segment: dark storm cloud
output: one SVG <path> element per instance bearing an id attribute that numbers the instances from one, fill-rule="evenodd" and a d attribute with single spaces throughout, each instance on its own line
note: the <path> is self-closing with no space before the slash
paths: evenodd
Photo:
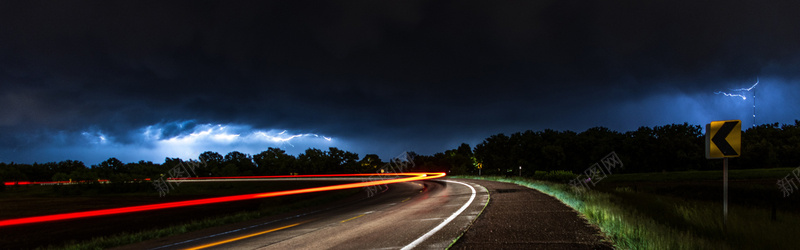
<path id="1" fill-rule="evenodd" d="M 710 105 L 730 105 L 697 100 L 717 98 L 712 92 L 751 84 L 757 76 L 794 91 L 800 64 L 800 21 L 796 14 L 800 4 L 789 2 L 628 1 L 615 3 L 575 1 L 415 1 L 307 2 L 303 1 L 235 2 L 213 1 L 172 2 L 156 1 L 21 1 L 0 3 L 0 106 L 1 147 L 9 149 L 34 148 L 60 141 L 67 145 L 87 140 L 82 133 L 102 133 L 124 145 L 139 143 L 141 130 L 149 126 L 161 127 L 162 138 L 195 132 L 196 124 L 242 124 L 260 129 L 284 129 L 346 138 L 353 148 L 426 148 L 424 154 L 444 149 L 461 140 L 474 143 L 493 133 L 545 128 L 582 130 L 596 125 L 621 130 L 647 125 L 698 120 L 708 114 L 697 110 Z M 783 121 L 798 114 L 785 111 L 773 121 Z"/>

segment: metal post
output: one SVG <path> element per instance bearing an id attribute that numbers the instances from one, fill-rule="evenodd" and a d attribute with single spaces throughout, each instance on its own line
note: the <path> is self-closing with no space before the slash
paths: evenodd
<path id="1" fill-rule="evenodd" d="M 728 158 L 726 157 L 727 158 L 723 158 L 723 189 L 724 187 L 723 194 L 723 209 L 724 221 L 724 225 L 727 226 L 728 202 Z"/>
<path id="2" fill-rule="evenodd" d="M 520 169 L 519 175 L 521 178 L 522 166 L 519 166 L 519 171 Z"/>

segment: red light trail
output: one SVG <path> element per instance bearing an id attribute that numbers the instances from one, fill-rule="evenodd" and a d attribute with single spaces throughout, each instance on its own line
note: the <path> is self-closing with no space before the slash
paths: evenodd
<path id="1" fill-rule="evenodd" d="M 119 214 L 189 206 L 246 200 L 289 195 L 346 189 L 388 184 L 413 181 L 432 179 L 444 177 L 446 173 L 391 173 L 377 174 L 342 174 L 320 175 L 298 175 L 276 176 L 253 176 L 219 177 L 185 178 L 190 180 L 211 179 L 229 179 L 252 178 L 290 178 L 329 177 L 352 177 L 375 176 L 410 176 L 403 178 L 370 181 L 300 189 L 250 194 L 191 200 L 174 202 L 106 209 L 78 212 L 10 219 L 0 221 L 0 227 L 25 224 L 56 221 L 62 220 L 84 218 L 98 216 Z"/>
<path id="2" fill-rule="evenodd" d="M 23 185 L 51 185 L 66 184 L 70 184 L 87 183 L 91 181 L 46 181 L 42 182 L 22 181 L 12 181 L 10 182 L 4 182 L 5 187 L 6 186 Z M 98 179 L 97 181 L 100 183 L 106 183 L 110 181 L 106 179 L 105 179 Z M 148 178 L 144 180 L 151 180 Z"/>

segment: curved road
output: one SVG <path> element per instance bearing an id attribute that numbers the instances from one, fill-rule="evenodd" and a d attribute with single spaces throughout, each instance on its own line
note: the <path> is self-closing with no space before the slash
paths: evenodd
<path id="1" fill-rule="evenodd" d="M 323 210 L 266 221 L 258 221 L 238 224 L 232 226 L 208 229 L 192 233 L 148 241 L 123 247 L 122 249 L 413 249 L 445 249 L 467 229 L 488 203 L 488 191 L 480 185 L 458 181 L 444 180 L 433 180 L 393 184 L 385 191 L 375 196 Z"/>

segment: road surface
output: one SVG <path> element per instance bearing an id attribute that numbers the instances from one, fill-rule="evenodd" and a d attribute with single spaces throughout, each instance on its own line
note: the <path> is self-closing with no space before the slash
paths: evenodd
<path id="1" fill-rule="evenodd" d="M 463 234 L 485 207 L 489 200 L 488 191 L 482 186 L 462 181 L 444 180 L 433 180 L 391 184 L 384 192 L 369 198 L 363 198 L 327 209 L 288 215 L 281 218 L 271 218 L 198 231 L 126 246 L 119 249 L 413 249 L 444 249 L 451 245 L 456 238 Z"/>

